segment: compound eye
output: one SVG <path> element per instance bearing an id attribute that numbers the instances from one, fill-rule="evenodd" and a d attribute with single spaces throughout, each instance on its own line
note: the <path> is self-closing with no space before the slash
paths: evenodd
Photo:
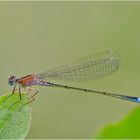
<path id="1" fill-rule="evenodd" d="M 9 80 L 9 85 L 12 85 L 10 86 L 14 85 L 14 82 Z"/>

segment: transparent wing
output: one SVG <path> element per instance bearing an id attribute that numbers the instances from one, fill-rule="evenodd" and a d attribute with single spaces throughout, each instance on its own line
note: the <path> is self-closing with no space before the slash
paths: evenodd
<path id="1" fill-rule="evenodd" d="M 101 52 L 93 56 L 91 56 L 76 62 L 70 65 L 66 65 L 59 67 L 53 69 L 49 71 L 47 71 L 43 73 L 38 74 L 39 78 L 42 79 L 51 80 L 76 81 L 81 81 L 98 79 L 104 77 L 113 73 L 119 69 L 120 65 L 120 56 L 118 53 L 111 50 L 109 51 Z"/>

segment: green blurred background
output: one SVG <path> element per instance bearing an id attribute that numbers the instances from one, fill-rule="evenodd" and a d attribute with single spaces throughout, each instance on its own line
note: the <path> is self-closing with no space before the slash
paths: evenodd
<path id="1" fill-rule="evenodd" d="M 140 63 L 140 2 L 0 2 L 0 72 L 0 93 L 5 93 L 11 90 L 7 83 L 7 80 L 9 76 L 14 74 L 20 77 L 31 73 L 42 72 L 57 66 L 70 63 L 74 61 L 101 51 L 110 49 L 118 51 L 120 53 L 122 62 L 121 69 L 113 75 L 101 80 L 87 82 L 85 83 L 70 83 L 69 85 L 117 93 L 122 93 L 134 96 L 140 96 L 139 89 L 140 77 L 139 79 Z M 119 119 L 136 106 L 137 104 L 98 95 L 91 95 L 81 94 L 81 92 L 59 89 L 48 88 L 44 87 L 39 87 L 40 91 L 34 103 L 32 103 L 32 123 L 27 138 L 95 138 L 95 134 L 106 124 Z"/>

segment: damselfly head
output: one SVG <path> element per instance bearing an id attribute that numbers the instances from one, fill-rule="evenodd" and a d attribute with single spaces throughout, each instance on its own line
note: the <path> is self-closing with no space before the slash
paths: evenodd
<path id="1" fill-rule="evenodd" d="M 9 85 L 12 86 L 15 84 L 16 80 L 16 76 L 10 76 L 9 80 L 8 81 Z"/>

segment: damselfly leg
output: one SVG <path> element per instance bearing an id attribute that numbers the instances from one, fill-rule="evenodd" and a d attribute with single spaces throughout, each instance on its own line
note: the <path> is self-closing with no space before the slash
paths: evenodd
<path id="1" fill-rule="evenodd" d="M 30 87 L 30 93 L 29 92 L 27 92 L 28 99 L 29 101 L 23 104 L 22 105 L 21 107 L 20 110 L 23 108 L 23 106 L 24 106 L 31 103 L 32 102 L 35 101 L 35 97 L 39 93 L 39 90 L 36 89 L 35 88 Z M 31 90 L 33 93 L 31 93 Z M 27 90 L 26 90 L 27 91 Z M 32 95 L 31 94 L 32 94 Z"/>

